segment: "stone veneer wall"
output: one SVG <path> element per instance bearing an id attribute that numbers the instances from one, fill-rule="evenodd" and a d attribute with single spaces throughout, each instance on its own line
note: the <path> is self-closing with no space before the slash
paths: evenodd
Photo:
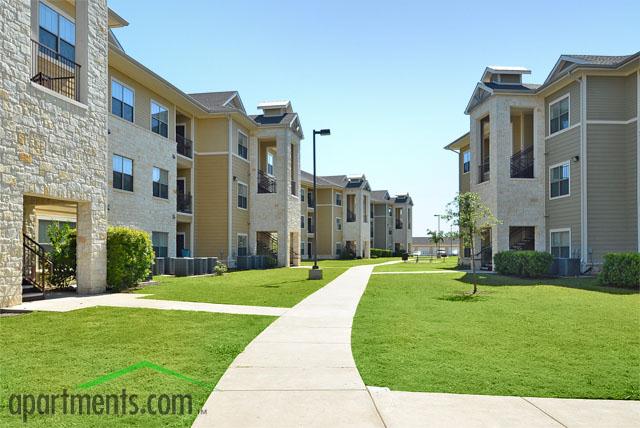
<path id="1" fill-rule="evenodd" d="M 150 233 L 154 231 L 168 233 L 168 257 L 175 257 L 176 247 L 176 180 L 177 174 L 176 165 L 176 142 L 112 115 L 108 119 L 110 134 L 108 138 L 109 144 L 108 171 L 112 171 L 112 155 L 115 154 L 133 159 L 134 191 L 130 192 L 112 188 L 112 173 L 108 179 L 109 184 L 108 197 L 109 206 L 108 219 L 109 224 L 135 228 Z M 164 199 L 153 196 L 153 184 L 152 174 L 154 166 L 168 171 L 169 197 Z"/>
<path id="2" fill-rule="evenodd" d="M 84 62 L 82 74 L 86 105 L 67 99 L 30 82 L 32 57 L 31 34 L 31 2 L 24 0 L 0 0 L 0 55 L 3 59 L 0 72 L 0 307 L 21 303 L 21 287 L 23 204 L 24 195 L 78 201 L 78 291 L 90 293 L 104 290 L 106 274 L 107 118 L 107 6 L 105 0 L 86 2 L 78 5 L 78 61 Z"/>

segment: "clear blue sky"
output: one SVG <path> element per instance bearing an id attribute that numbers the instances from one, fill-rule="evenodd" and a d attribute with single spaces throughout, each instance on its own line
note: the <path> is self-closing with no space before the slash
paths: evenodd
<path id="1" fill-rule="evenodd" d="M 333 135 L 319 139 L 318 166 L 320 175 L 365 173 L 375 189 L 387 189 L 392 193 L 410 192 L 414 201 L 414 236 L 423 236 L 428 228 L 436 228 L 434 214 L 442 212 L 457 190 L 457 161 L 454 154 L 441 148 L 468 130 L 470 120 L 462 113 L 486 65 L 521 65 L 533 70 L 527 81 L 541 84 L 561 53 L 628 54 L 640 50 L 640 4 L 637 0 L 505 2 L 450 1 L 260 0 L 193 1 L 109 0 L 109 6 L 131 23 L 128 27 L 115 31 L 126 52 L 186 92 L 237 90 L 250 114 L 260 100 L 289 99 L 300 116 L 306 136 L 302 151 L 302 168 L 312 169 L 312 129 L 330 127 Z"/>

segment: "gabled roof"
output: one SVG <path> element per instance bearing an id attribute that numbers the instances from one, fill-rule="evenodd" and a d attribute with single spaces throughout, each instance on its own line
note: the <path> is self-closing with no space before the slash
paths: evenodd
<path id="1" fill-rule="evenodd" d="M 470 133 L 468 132 L 463 135 L 459 137 L 455 140 L 444 147 L 447 150 L 455 151 L 456 150 L 460 150 L 464 147 L 470 144 Z"/>
<path id="2" fill-rule="evenodd" d="M 316 176 L 316 182 L 319 187 L 335 187 L 344 188 L 346 183 L 346 176 Z M 301 181 L 311 184 L 313 183 L 313 174 L 305 171 L 301 169 Z M 334 180 L 334 177 L 344 177 L 345 179 L 344 181 L 338 180 Z"/>
<path id="3" fill-rule="evenodd" d="M 492 82 L 478 82 L 475 88 L 471 98 L 465 109 L 465 114 L 469 114 L 471 110 L 495 93 L 514 94 L 534 94 L 540 85 L 534 84 L 528 84 L 524 83 L 520 84 L 507 84 Z"/>
<path id="4" fill-rule="evenodd" d="M 390 195 L 388 191 L 386 190 L 377 190 L 371 192 L 371 198 L 372 202 L 381 202 L 383 203 L 390 202 Z"/>
<path id="5" fill-rule="evenodd" d="M 496 74 L 510 74 L 514 75 L 531 74 L 531 70 L 524 67 L 516 66 L 497 66 L 495 65 L 486 67 L 481 79 L 481 81 L 485 82 L 489 79 L 491 75 Z"/>
<path id="6" fill-rule="evenodd" d="M 628 55 L 581 55 L 569 54 L 561 55 L 546 79 L 542 86 L 546 87 L 566 74 L 579 67 L 586 68 L 593 68 L 616 69 L 640 57 L 640 52 Z"/>
<path id="7" fill-rule="evenodd" d="M 408 204 L 413 205 L 413 203 L 412 199 L 408 193 L 404 195 L 396 195 L 394 199 L 394 202 L 398 204 Z"/>
<path id="8" fill-rule="evenodd" d="M 240 98 L 238 91 L 223 91 L 217 92 L 193 93 L 188 95 L 206 107 L 212 112 L 225 112 L 240 111 L 243 113 L 247 113 Z"/>
<path id="9" fill-rule="evenodd" d="M 279 126 L 283 125 L 287 126 L 293 130 L 300 138 L 304 138 L 304 136 L 301 125 L 299 117 L 297 113 L 287 113 L 283 114 L 274 116 L 261 114 L 257 115 L 251 115 L 249 116 L 253 121 L 262 126 Z"/>

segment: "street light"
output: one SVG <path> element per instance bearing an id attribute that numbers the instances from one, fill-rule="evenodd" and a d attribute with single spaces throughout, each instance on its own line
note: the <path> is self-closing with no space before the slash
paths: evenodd
<path id="1" fill-rule="evenodd" d="M 314 260 L 314 264 L 309 273 L 309 279 L 322 279 L 322 271 L 318 268 L 317 251 L 317 240 L 318 236 L 317 221 L 317 206 L 315 206 L 313 215 L 314 235 L 313 246 Z M 313 186 L 314 204 L 317 204 L 316 161 L 316 135 L 325 136 L 329 136 L 331 133 L 330 129 L 322 129 L 318 131 L 314 129 L 313 132 Z"/>

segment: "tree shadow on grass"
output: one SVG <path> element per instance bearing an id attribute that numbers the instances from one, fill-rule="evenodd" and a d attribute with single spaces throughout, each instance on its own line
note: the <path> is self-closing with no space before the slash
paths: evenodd
<path id="1" fill-rule="evenodd" d="M 437 298 L 437 300 L 453 302 L 478 302 L 486 300 L 486 296 L 480 293 L 472 294 L 465 292 L 455 294 L 442 296 Z"/>
<path id="2" fill-rule="evenodd" d="M 567 288 L 621 295 L 640 294 L 639 290 L 621 288 L 607 287 L 599 285 L 596 278 L 590 277 L 574 278 L 576 277 L 530 279 L 494 274 L 478 273 L 476 274 L 478 286 L 498 287 L 503 286 L 537 286 L 541 285 L 562 287 Z M 467 284 L 473 284 L 473 274 L 467 273 L 465 275 L 454 280 Z"/>

